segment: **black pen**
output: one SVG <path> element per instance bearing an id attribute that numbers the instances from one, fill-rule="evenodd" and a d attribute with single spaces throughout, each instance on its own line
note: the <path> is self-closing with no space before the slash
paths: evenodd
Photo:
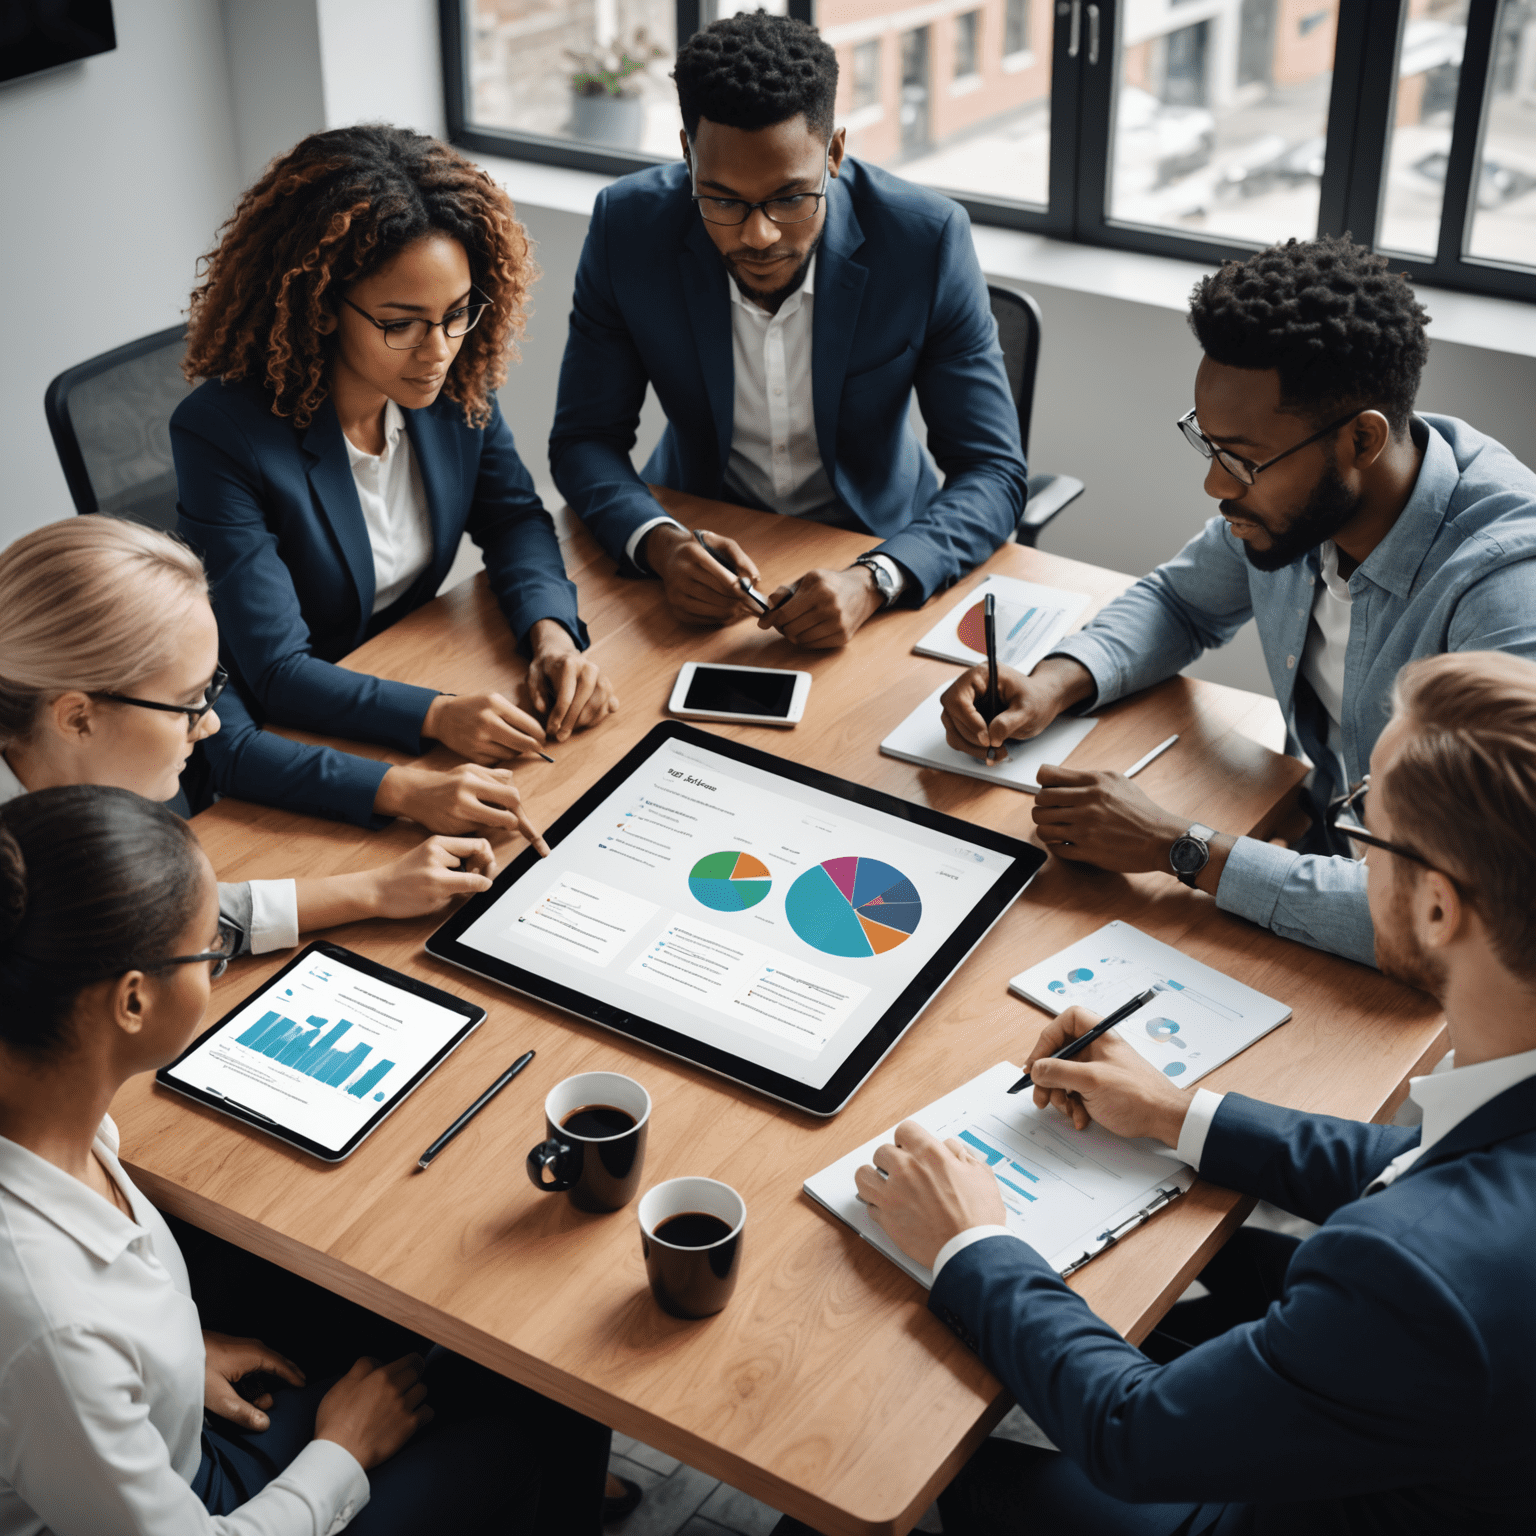
<path id="1" fill-rule="evenodd" d="M 1078 1055 L 1097 1039 L 1122 1022 L 1154 998 L 1156 989 L 1148 988 L 1111 1013 L 1086 1033 L 1067 1042 L 1059 1049 L 1051 1054 L 1052 1059 L 1068 1060 Z M 1014 1094 L 1033 1084 L 1032 1076 L 1027 1072 L 1006 1092 Z"/>
<path id="2" fill-rule="evenodd" d="M 418 1170 L 425 1170 L 440 1152 L 457 1136 L 478 1113 L 534 1059 L 536 1052 L 529 1050 L 516 1060 L 507 1071 L 453 1122 L 451 1126 L 434 1141 L 418 1160 Z"/>
<path id="3" fill-rule="evenodd" d="M 984 631 L 988 676 L 987 689 L 982 711 L 988 726 L 1001 711 L 998 689 L 998 675 L 996 645 L 996 607 L 995 594 L 989 591 L 984 597 L 983 612 Z M 987 755 L 988 764 L 994 760 L 994 749 L 989 740 Z"/>
<path id="4" fill-rule="evenodd" d="M 725 553 L 716 549 L 707 543 L 701 530 L 694 529 L 694 538 L 711 558 L 737 578 L 737 584 L 744 595 L 764 613 L 770 611 L 770 605 L 766 597 L 753 586 L 750 579 L 740 573 Z"/>

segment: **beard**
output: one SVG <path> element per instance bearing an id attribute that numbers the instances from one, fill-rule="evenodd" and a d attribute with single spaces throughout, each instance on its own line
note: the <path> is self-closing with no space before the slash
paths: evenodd
<path id="1" fill-rule="evenodd" d="M 1299 513 L 1278 533 L 1269 530 L 1272 543 L 1267 549 L 1259 550 L 1250 543 L 1244 543 L 1246 557 L 1251 566 L 1263 572 L 1278 571 L 1310 552 L 1342 530 L 1360 509 L 1364 496 L 1352 494 L 1339 475 L 1335 464 L 1331 461 Z M 1235 515 L 1243 516 L 1239 507 Z"/>
<path id="2" fill-rule="evenodd" d="M 784 301 L 801 286 L 811 261 L 819 248 L 822 236 L 819 232 L 802 259 L 787 280 L 778 287 L 771 290 L 755 289 L 743 281 L 736 268 L 733 257 L 722 255 L 722 259 L 732 280 L 742 294 L 752 302 L 770 313 L 776 313 Z"/>
<path id="3" fill-rule="evenodd" d="M 1445 969 L 1413 938 L 1410 905 L 1413 883 L 1394 871 L 1394 884 L 1388 917 L 1390 936 L 1380 928 L 1376 929 L 1374 943 L 1377 965 L 1382 974 L 1416 988 L 1443 1002 L 1445 983 Z"/>

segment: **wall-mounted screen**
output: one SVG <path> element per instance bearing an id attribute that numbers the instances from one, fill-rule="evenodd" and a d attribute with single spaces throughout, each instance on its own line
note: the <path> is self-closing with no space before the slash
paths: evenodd
<path id="1" fill-rule="evenodd" d="M 0 0 L 0 81 L 20 78 L 117 48 L 111 0 Z"/>

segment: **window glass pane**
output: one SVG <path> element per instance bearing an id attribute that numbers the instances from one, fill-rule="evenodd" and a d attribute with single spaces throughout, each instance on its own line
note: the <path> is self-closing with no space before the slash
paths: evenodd
<path id="1" fill-rule="evenodd" d="M 940 189 L 1044 206 L 1047 198 L 1052 0 L 942 0 L 915 10 L 895 0 L 817 0 L 816 13 L 820 32 L 839 54 L 838 123 L 847 128 L 849 153 Z"/>
<path id="2" fill-rule="evenodd" d="M 1472 255 L 1536 268 L 1536 0 L 1506 0 L 1499 18 L 1484 116 L 1484 141 L 1481 149 L 1476 199 L 1468 251 Z"/>
<path id="3" fill-rule="evenodd" d="M 670 74 L 675 54 L 675 0 L 465 0 L 469 50 L 470 117 L 471 123 L 672 157 L 678 155 L 680 120 Z"/>
<path id="4" fill-rule="evenodd" d="M 1400 40 L 1378 247 L 1398 252 L 1432 256 L 1436 254 L 1468 10 L 1467 0 L 1413 0 Z"/>
<path id="5" fill-rule="evenodd" d="M 1311 0 L 1127 0 L 1116 44 L 1116 93 L 1108 207 L 1114 221 L 1261 244 L 1316 235 L 1338 5 Z"/>

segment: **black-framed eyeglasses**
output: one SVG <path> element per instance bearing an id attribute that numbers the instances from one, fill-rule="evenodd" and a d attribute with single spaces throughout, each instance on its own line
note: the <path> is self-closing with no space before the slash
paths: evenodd
<path id="1" fill-rule="evenodd" d="M 747 222 L 753 212 L 760 209 L 770 221 L 782 225 L 804 222 L 814 218 L 825 196 L 830 172 L 830 138 L 824 154 L 824 167 L 821 188 L 815 193 L 800 193 L 754 202 L 733 198 L 722 198 L 698 193 L 696 186 L 696 160 L 690 144 L 689 165 L 692 197 L 704 221 L 719 225 L 738 226 Z"/>
<path id="2" fill-rule="evenodd" d="M 205 715 L 209 712 L 228 685 L 229 675 L 222 665 L 217 665 L 200 702 L 194 705 L 179 705 L 147 700 L 108 691 L 98 691 L 93 696 L 122 704 L 169 713 L 180 713 L 187 716 L 189 731 L 195 728 Z"/>
<path id="3" fill-rule="evenodd" d="M 169 957 L 141 967 L 146 971 L 152 972 L 180 965 L 207 962 L 211 964 L 210 980 L 217 980 L 224 974 L 238 947 L 238 931 L 221 923 L 219 933 L 219 948 L 191 955 Z"/>
<path id="4" fill-rule="evenodd" d="M 1252 485 L 1259 474 L 1276 463 L 1331 434 L 1363 413 L 1366 407 L 1362 407 L 1341 418 L 1261 464 L 1257 464 L 1213 443 L 1199 428 L 1194 408 L 1175 423 L 1187 441 L 1207 459 L 1215 459 L 1234 479 L 1245 485 Z"/>
<path id="5" fill-rule="evenodd" d="M 425 344 L 432 330 L 441 327 L 448 338 L 461 338 L 474 328 L 491 303 L 478 288 L 472 288 L 472 293 L 480 294 L 480 299 L 451 310 L 438 321 L 416 318 L 381 321 L 343 295 L 341 300 L 379 330 L 386 346 L 393 350 L 414 350 Z"/>
<path id="6" fill-rule="evenodd" d="M 1331 800 L 1327 808 L 1327 825 L 1352 841 L 1389 852 L 1428 868 L 1434 867 L 1425 856 L 1404 845 L 1381 838 L 1370 832 L 1363 824 L 1363 806 L 1370 787 L 1370 775 L 1368 774 Z"/>

